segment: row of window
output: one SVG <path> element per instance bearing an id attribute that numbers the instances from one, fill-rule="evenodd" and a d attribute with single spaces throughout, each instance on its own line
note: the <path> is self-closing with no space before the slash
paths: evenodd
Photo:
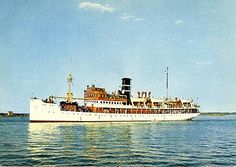
<path id="1" fill-rule="evenodd" d="M 126 115 L 119 115 L 120 117 L 139 117 L 137 116 L 142 117 L 147 117 L 145 116 L 152 117 L 150 116 L 154 117 L 158 116 L 159 118 L 159 116 L 163 117 L 165 115 L 152 115 L 154 114 L 150 115 L 143 115 L 145 114 L 139 115 L 128 115 L 124 114 Z M 104 114 L 99 115 L 95 114 L 95 116 L 100 116 L 98 117 L 103 116 L 109 116 L 109 115 L 103 115 Z M 73 116 L 74 115 L 79 115 L 79 113 L 74 113 L 73 111 Z M 110 116 L 110 117 L 114 116 L 117 117 L 118 115 L 114 114 L 115 115 L 110 115 Z M 175 117 L 177 115 L 170 115 L 171 117 Z M 66 113 L 68 116 L 68 114 L 72 114 L 72 113 Z M 92 114 L 87 114 L 90 116 L 92 116 Z M 47 112 L 50 113 L 50 111 Z M 61 113 L 64 114 L 64 112 Z M 55 113 L 54 111 L 53 113 Z"/>
<path id="2" fill-rule="evenodd" d="M 110 101 L 94 101 L 90 100 L 86 102 L 96 103 L 107 104 L 122 104 L 122 102 Z"/>
<path id="3" fill-rule="evenodd" d="M 87 97 L 107 97 L 107 95 L 99 94 L 91 94 L 87 95 Z"/>
<path id="4" fill-rule="evenodd" d="M 54 106 L 51 104 L 47 104 L 47 106 Z M 44 106 L 46 106 L 46 104 L 41 104 Z"/>

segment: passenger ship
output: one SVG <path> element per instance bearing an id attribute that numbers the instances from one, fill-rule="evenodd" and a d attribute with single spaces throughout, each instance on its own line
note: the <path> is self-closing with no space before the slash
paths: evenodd
<path id="1" fill-rule="evenodd" d="M 167 97 L 160 99 L 151 97 L 151 92 L 138 92 L 138 97 L 131 97 L 131 78 L 123 78 L 122 83 L 121 90 L 109 94 L 104 88 L 99 88 L 94 85 L 88 86 L 84 92 L 84 98 L 74 98 L 71 90 L 72 78 L 71 72 L 68 77 L 68 91 L 65 97 L 48 96 L 50 98 L 43 100 L 35 97 L 30 99 L 30 122 L 131 122 L 160 121 L 166 121 L 189 120 L 199 115 L 200 113 L 198 109 L 199 105 L 196 104 L 191 100 L 177 98 L 171 99 Z M 82 107 L 78 102 L 82 100 L 84 104 Z M 168 71 L 167 73 L 167 91 L 168 89 Z"/>

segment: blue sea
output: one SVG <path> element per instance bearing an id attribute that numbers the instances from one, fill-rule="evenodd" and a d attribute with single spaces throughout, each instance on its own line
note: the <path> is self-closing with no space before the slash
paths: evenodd
<path id="1" fill-rule="evenodd" d="M 202 115 L 191 121 L 170 122 L 130 123 L 29 123 L 28 117 L 0 117 L 0 166 L 29 166 L 33 165 L 40 166 L 68 166 L 72 165 L 79 166 L 236 166 L 236 115 L 222 115 L 216 116 Z"/>

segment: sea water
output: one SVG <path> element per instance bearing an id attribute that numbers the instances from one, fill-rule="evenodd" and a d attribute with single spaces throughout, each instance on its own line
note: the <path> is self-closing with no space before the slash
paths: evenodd
<path id="1" fill-rule="evenodd" d="M 70 166 L 68 165 L 85 166 L 236 166 L 236 115 L 210 116 L 206 116 L 202 115 L 191 121 L 158 122 L 140 123 L 29 123 L 28 117 L 0 117 L 0 166 L 11 165 L 21 165 L 26 166 L 31 165 L 44 166 L 42 165 Z"/>

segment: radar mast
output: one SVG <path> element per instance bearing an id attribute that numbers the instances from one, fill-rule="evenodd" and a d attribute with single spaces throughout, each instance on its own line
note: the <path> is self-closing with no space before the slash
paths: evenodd
<path id="1" fill-rule="evenodd" d="M 169 73 L 168 75 L 168 65 L 166 68 L 166 72 L 165 70 L 166 74 L 166 99 L 168 99 L 168 88 L 169 86 L 168 83 L 169 85 L 168 81 L 169 77 L 168 79 L 169 75 L 168 77 Z"/>

